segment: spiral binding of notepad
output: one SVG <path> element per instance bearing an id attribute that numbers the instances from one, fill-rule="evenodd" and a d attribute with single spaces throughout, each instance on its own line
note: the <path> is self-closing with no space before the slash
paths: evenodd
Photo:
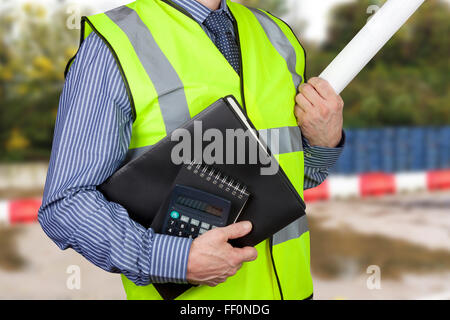
<path id="1" fill-rule="evenodd" d="M 187 164 L 187 169 L 193 172 L 193 173 L 217 186 L 217 187 L 226 191 L 240 199 L 247 197 L 251 194 L 247 190 L 247 186 L 228 176 L 224 174 L 218 170 L 207 165 L 197 162 L 194 160 Z"/>

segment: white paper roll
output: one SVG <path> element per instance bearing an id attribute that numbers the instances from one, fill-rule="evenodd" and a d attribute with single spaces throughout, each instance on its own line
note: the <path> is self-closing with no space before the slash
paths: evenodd
<path id="1" fill-rule="evenodd" d="M 346 87 L 377 53 L 419 7 L 423 4 L 425 0 L 388 0 L 373 16 L 368 22 L 319 76 L 327 80 L 338 94 Z"/>

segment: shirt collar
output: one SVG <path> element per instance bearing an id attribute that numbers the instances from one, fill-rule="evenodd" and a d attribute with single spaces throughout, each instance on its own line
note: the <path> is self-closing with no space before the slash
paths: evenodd
<path id="1" fill-rule="evenodd" d="M 199 2 L 195 0 L 171 0 L 176 4 L 186 10 L 198 23 L 202 24 L 213 10 L 210 9 Z M 221 0 L 220 4 L 219 9 L 215 10 L 217 12 L 225 12 L 231 20 L 234 20 L 228 8 L 225 0 Z"/>

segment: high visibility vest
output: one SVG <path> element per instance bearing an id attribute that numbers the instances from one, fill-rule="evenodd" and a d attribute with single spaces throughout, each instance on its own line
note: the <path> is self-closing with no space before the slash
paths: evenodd
<path id="1" fill-rule="evenodd" d="M 131 139 L 127 158 L 132 159 L 155 144 L 181 125 L 218 99 L 231 94 L 238 100 L 256 128 L 269 136 L 271 130 L 278 129 L 280 140 L 276 158 L 299 195 L 303 198 L 304 163 L 301 135 L 294 113 L 295 95 L 304 78 L 305 58 L 304 50 L 287 24 L 265 11 L 246 7 L 228 0 L 227 5 L 234 18 L 235 30 L 241 53 L 241 75 L 236 72 L 197 22 L 184 10 L 168 0 L 139 0 L 130 4 L 99 14 L 82 18 L 82 41 L 92 32 L 98 34 L 109 47 L 116 60 L 123 78 L 134 115 Z M 255 261 L 245 263 L 235 275 L 216 287 L 201 286 L 193 287 L 181 295 L 178 299 L 302 299 L 310 297 L 313 291 L 310 269 L 310 243 L 307 219 L 303 216 L 273 236 L 257 245 L 258 257 Z M 123 275 L 121 276 L 128 299 L 162 299 L 153 285 L 137 286 Z M 275 220 L 278 212 L 273 212 Z"/>

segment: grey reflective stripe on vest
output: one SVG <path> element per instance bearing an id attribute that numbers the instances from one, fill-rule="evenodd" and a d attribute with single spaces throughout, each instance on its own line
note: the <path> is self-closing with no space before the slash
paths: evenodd
<path id="1" fill-rule="evenodd" d="M 292 127 L 286 127 L 267 129 L 259 130 L 260 137 L 264 140 L 273 153 L 278 154 L 282 154 L 303 151 L 302 137 L 300 128 L 297 125 Z M 274 147 L 272 143 L 279 143 L 278 148 Z M 276 135 L 278 135 L 279 141 L 277 141 Z M 274 141 L 271 140 L 274 139 Z"/>
<path id="2" fill-rule="evenodd" d="M 136 11 L 126 6 L 122 6 L 105 13 L 114 23 L 118 25 L 127 36 L 137 55 L 153 84 L 158 95 L 158 99 L 167 134 L 178 128 L 181 124 L 190 119 L 190 115 L 183 83 L 175 70 L 159 47 L 147 26 L 142 21 Z"/>
<path id="3" fill-rule="evenodd" d="M 271 43 L 282 57 L 285 59 L 289 70 L 292 76 L 293 82 L 297 89 L 302 81 L 302 77 L 297 73 L 296 69 L 297 57 L 296 52 L 293 46 L 284 33 L 280 28 L 275 21 L 266 14 L 260 10 L 254 8 L 248 7 L 248 8 L 255 16 L 261 25 L 265 32 Z"/>
<path id="4" fill-rule="evenodd" d="M 274 246 L 290 240 L 298 238 L 303 234 L 308 231 L 309 231 L 307 219 L 306 215 L 303 215 L 303 216 L 287 226 L 275 234 L 273 236 L 273 244 Z"/>

